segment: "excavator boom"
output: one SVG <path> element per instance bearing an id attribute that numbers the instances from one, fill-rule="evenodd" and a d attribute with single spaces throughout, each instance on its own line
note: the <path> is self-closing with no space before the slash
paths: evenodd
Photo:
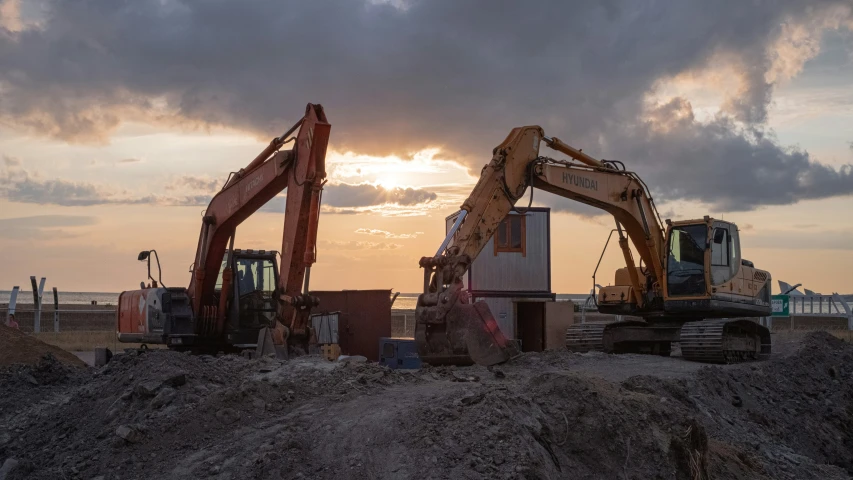
<path id="1" fill-rule="evenodd" d="M 120 304 L 119 339 L 123 334 L 128 341 L 140 340 L 135 332 L 142 331 L 147 342 L 177 343 L 182 346 L 204 344 L 214 348 L 229 343 L 241 343 L 258 330 L 242 328 L 244 334 L 233 334 L 241 328 L 240 316 L 275 317 L 269 326 L 275 328 L 274 343 L 283 344 L 286 338 L 306 344 L 309 336 L 307 325 L 310 308 L 318 302 L 307 294 L 307 275 L 316 259 L 316 244 L 321 192 L 326 177 L 325 156 L 331 128 L 321 105 L 307 104 L 304 116 L 283 134 L 277 137 L 245 167 L 231 174 L 220 191 L 212 198 L 203 216 L 189 288 L 160 289 L 146 294 L 146 289 L 121 294 L 127 305 Z M 287 193 L 280 264 L 275 276 L 277 284 L 267 279 L 276 253 L 234 250 L 236 228 L 285 189 Z M 157 300 L 148 300 L 149 294 L 171 307 L 174 298 L 189 303 L 178 318 L 159 307 L 134 313 L 135 303 L 157 304 Z M 236 273 L 254 276 L 239 285 L 259 294 L 256 282 L 266 282 L 265 288 L 275 294 L 269 309 L 270 299 L 252 299 L 250 294 L 236 287 Z M 244 261 L 242 272 L 234 272 L 236 253 L 252 256 Z M 255 314 L 240 306 L 238 295 L 256 303 Z M 148 317 L 166 317 L 165 321 L 153 322 Z M 230 342 L 226 339 L 230 334 L 235 340 Z M 250 273 L 248 264 L 257 269 Z M 292 143 L 290 150 L 283 148 Z"/>
<path id="2" fill-rule="evenodd" d="M 478 182 L 461 207 L 461 212 L 436 254 L 419 260 L 424 272 L 424 292 L 417 301 L 415 338 L 421 357 L 428 363 L 477 363 L 489 365 L 506 361 L 517 353 L 514 343 L 501 332 L 484 302 L 469 303 L 461 278 L 494 234 L 498 226 L 530 186 L 604 210 L 613 216 L 626 266 L 617 273 L 617 284 L 602 290 L 600 308 L 602 312 L 636 315 L 659 324 L 671 321 L 683 323 L 687 318 L 722 317 L 734 313 L 757 316 L 769 308 L 758 295 L 756 283 L 746 286 L 753 290 L 728 306 L 713 297 L 716 292 L 710 273 L 710 239 L 698 248 L 705 256 L 702 267 L 705 288 L 694 297 L 669 295 L 668 286 L 685 282 L 673 280 L 680 272 L 667 271 L 669 228 L 663 226 L 648 188 L 640 178 L 617 161 L 599 160 L 554 138 L 546 136 L 539 126 L 515 127 L 503 142 L 493 150 L 493 159 L 484 168 Z M 667 324 L 656 329 L 644 329 L 644 325 L 635 325 L 634 337 L 612 336 L 614 342 L 626 345 L 667 345 L 677 328 Z M 736 226 L 707 218 L 701 221 L 685 222 L 700 229 L 727 229 L 729 244 L 736 233 Z M 717 270 L 717 280 L 728 274 L 727 281 L 747 271 L 752 276 L 751 264 L 740 269 L 740 257 L 727 259 L 728 271 Z M 541 143 L 570 157 L 573 161 L 559 160 L 539 155 Z M 770 274 L 755 275 L 755 281 L 765 282 Z M 633 250 L 640 256 L 640 265 L 635 262 Z M 735 245 L 725 251 L 740 251 Z M 693 275 L 691 285 L 700 281 Z M 670 264 L 685 267 L 677 260 Z M 619 333 L 632 331 L 624 327 Z"/>

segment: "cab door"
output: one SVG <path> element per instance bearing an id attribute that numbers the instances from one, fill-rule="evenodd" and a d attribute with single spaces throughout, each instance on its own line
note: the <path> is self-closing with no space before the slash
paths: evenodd
<path id="1" fill-rule="evenodd" d="M 706 247 L 708 232 L 708 226 L 704 223 L 677 225 L 670 228 L 667 244 L 666 283 L 668 297 L 701 297 L 707 295 L 706 272 L 705 264 L 706 258 Z"/>
<path id="2" fill-rule="evenodd" d="M 733 225 L 726 222 L 716 221 L 712 223 L 710 249 L 710 266 L 712 293 L 719 298 L 734 300 L 733 296 L 743 294 L 744 290 L 743 280 L 740 275 L 741 271 L 741 263 L 737 228 Z"/>

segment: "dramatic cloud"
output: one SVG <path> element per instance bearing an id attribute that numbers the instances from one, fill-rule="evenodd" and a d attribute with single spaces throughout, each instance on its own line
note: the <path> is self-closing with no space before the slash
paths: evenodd
<path id="1" fill-rule="evenodd" d="M 381 236 L 385 238 L 406 239 L 417 238 L 418 236 L 423 234 L 423 232 L 405 233 L 401 234 L 397 234 L 384 230 L 378 229 L 374 229 L 360 228 L 354 231 L 358 234 L 363 234 L 377 236 Z"/>
<path id="2" fill-rule="evenodd" d="M 388 204 L 395 204 L 403 206 L 410 206 L 430 202 L 437 199 L 437 195 L 429 191 L 409 187 L 405 188 L 398 187 L 387 189 L 379 185 L 365 184 L 352 185 L 343 183 L 327 185 L 324 190 L 323 203 L 333 207 L 355 207 Z"/>
<path id="3" fill-rule="evenodd" d="M 167 197 L 152 195 L 141 195 L 137 196 L 102 185 L 86 182 L 76 182 L 59 179 L 44 179 L 37 173 L 33 174 L 19 167 L 20 163 L 14 164 L 6 163 L 7 167 L 0 170 L 0 198 L 13 202 L 47 205 L 72 206 L 119 205 L 135 205 L 206 206 L 210 200 L 210 195 L 184 195 Z"/>
<path id="4" fill-rule="evenodd" d="M 221 188 L 218 181 L 203 177 L 183 176 L 165 189 L 176 193 L 172 195 L 140 195 L 95 183 L 43 178 L 38 172 L 32 173 L 20 167 L 20 162 L 4 156 L 4 166 L 0 165 L 0 198 L 13 202 L 48 205 L 72 206 L 120 205 L 207 206 L 216 192 Z M 369 184 L 350 185 L 346 184 L 330 184 L 325 186 L 323 198 L 323 212 L 337 214 L 376 213 L 387 216 L 404 216 L 423 215 L 431 208 L 438 195 L 425 190 L 412 188 L 386 188 Z M 271 200 L 261 208 L 260 212 L 284 213 L 286 205 L 286 191 Z M 415 238 L 390 234 L 387 238 Z"/>
<path id="5" fill-rule="evenodd" d="M 188 175 L 184 175 L 177 179 L 165 188 L 168 190 L 183 190 L 188 189 L 206 192 L 213 194 L 222 188 L 224 181 L 213 179 L 209 177 L 204 177 Z"/>
<path id="6" fill-rule="evenodd" d="M 757 129 L 739 128 L 726 117 L 719 117 L 713 121 L 698 125 L 692 121 L 693 112 L 690 104 L 682 99 L 677 99 L 658 108 L 653 114 L 653 118 L 665 118 L 669 120 L 664 131 L 654 119 L 627 131 L 620 146 L 614 149 L 616 159 L 630 158 L 643 166 L 643 176 L 658 200 L 663 201 L 689 198 L 707 203 L 719 211 L 747 211 L 762 205 L 778 205 L 795 203 L 801 200 L 814 199 L 853 194 L 853 166 L 847 165 L 837 169 L 814 161 L 806 151 L 793 148 L 781 149 L 773 139 Z"/>
<path id="7" fill-rule="evenodd" d="M 48 1 L 46 15 L 37 23 L 0 29 L 0 122 L 69 141 L 103 142 L 125 120 L 178 125 L 228 125 L 267 137 L 290 123 L 306 101 L 322 102 L 334 127 L 332 140 L 337 150 L 381 155 L 441 148 L 443 158 L 457 158 L 476 172 L 490 157 L 491 150 L 514 125 L 541 124 L 548 132 L 601 157 L 622 159 L 646 179 L 661 199 L 698 199 L 716 207 L 741 210 L 853 193 L 849 170 L 824 167 L 805 152 L 788 150 L 767 134 L 766 118 L 776 85 L 796 75 L 818 52 L 823 30 L 853 27 L 853 7 L 848 0 L 782 0 L 763 2 L 685 0 L 680 2 L 612 0 L 606 2 L 416 1 L 393 3 L 366 0 L 293 2 L 261 0 L 251 2 L 138 0 Z M 714 62 L 723 62 L 738 88 L 726 94 L 717 118 L 709 123 L 694 119 L 687 100 L 660 99 L 662 105 L 650 108 L 646 101 L 663 82 L 706 69 Z M 361 188 L 353 203 L 384 201 L 406 205 L 429 200 L 404 190 L 393 199 Z M 330 198 L 330 208 L 350 209 L 347 198 Z"/>
<path id="8" fill-rule="evenodd" d="M 10 31 L 19 31 L 22 27 L 20 9 L 20 4 L 19 0 L 2 0 L 0 3 L 0 28 L 4 28 Z"/>

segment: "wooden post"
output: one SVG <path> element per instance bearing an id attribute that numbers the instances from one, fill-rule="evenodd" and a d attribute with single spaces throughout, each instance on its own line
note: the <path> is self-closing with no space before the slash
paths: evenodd
<path id="1" fill-rule="evenodd" d="M 10 300 L 7 313 L 7 317 L 5 323 L 8 327 L 11 316 L 15 314 L 16 305 L 16 301 L 20 286 L 14 286 L 11 293 Z"/>
<path id="2" fill-rule="evenodd" d="M 54 307 L 54 332 L 59 333 L 59 311 L 58 292 L 56 287 L 53 287 Z"/>
<path id="3" fill-rule="evenodd" d="M 40 320 L 42 305 L 42 295 L 46 279 L 43 276 L 37 286 L 35 275 L 30 277 L 33 291 L 34 301 L 34 318 L 33 329 L 34 333 L 40 333 Z"/>

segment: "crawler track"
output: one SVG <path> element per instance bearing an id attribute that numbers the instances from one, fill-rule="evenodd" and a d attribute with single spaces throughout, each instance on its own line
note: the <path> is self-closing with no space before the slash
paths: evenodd
<path id="1" fill-rule="evenodd" d="M 710 363 L 739 363 L 747 361 L 757 360 L 770 354 L 771 348 L 770 334 L 768 329 L 750 320 L 736 320 L 723 319 L 719 320 L 705 320 L 685 323 L 682 327 L 680 338 L 680 343 L 682 355 L 686 360 Z"/>
<path id="2" fill-rule="evenodd" d="M 565 338 L 567 348 L 570 352 L 606 351 L 603 341 L 603 337 L 605 329 L 611 322 L 605 322 L 601 323 L 586 323 L 573 325 L 567 329 Z"/>
<path id="3" fill-rule="evenodd" d="M 766 328 L 750 320 L 715 319 L 697 321 L 685 323 L 680 329 L 676 325 L 667 327 L 638 321 L 589 323 L 574 325 L 568 328 L 565 335 L 567 349 L 572 352 L 599 351 L 609 353 L 632 353 L 668 355 L 671 342 L 679 342 L 683 359 L 690 361 L 708 363 L 737 363 L 761 359 L 770 354 L 770 333 Z"/>

